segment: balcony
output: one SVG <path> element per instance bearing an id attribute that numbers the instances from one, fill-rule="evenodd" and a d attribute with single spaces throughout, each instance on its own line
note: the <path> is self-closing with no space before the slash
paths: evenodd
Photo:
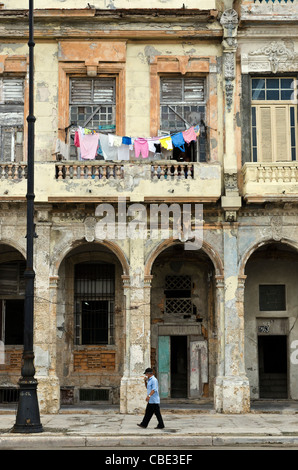
<path id="1" fill-rule="evenodd" d="M 76 161 L 63 161 L 59 162 L 35 162 L 35 202 L 95 202 L 103 200 L 116 201 L 120 196 L 132 201 L 177 201 L 216 202 L 221 196 L 221 166 L 218 162 L 206 163 L 192 163 L 171 161 L 137 162 L 116 162 L 94 161 L 90 162 Z M 27 169 L 25 164 L 16 164 L 12 163 L 8 165 L 0 165 L 1 178 L 0 193 L 0 200 L 25 200 L 27 189 Z"/>
<path id="2" fill-rule="evenodd" d="M 243 167 L 242 171 L 243 179 L 243 198 L 249 203 L 259 203 L 267 201 L 286 201 L 290 202 L 294 201 L 298 202 L 298 162 L 277 162 L 273 163 L 246 163 Z"/>
<path id="3" fill-rule="evenodd" d="M 297 21 L 298 13 L 298 0 L 243 0 L 241 7 L 241 21 L 252 21 L 250 20 L 264 21 L 268 20 L 276 22 L 277 21 L 287 21 L 292 22 Z"/>

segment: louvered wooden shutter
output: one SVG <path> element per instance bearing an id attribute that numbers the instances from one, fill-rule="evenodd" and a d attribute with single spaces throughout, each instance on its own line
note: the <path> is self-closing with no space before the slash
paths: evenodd
<path id="1" fill-rule="evenodd" d="M 289 109 L 289 106 L 285 105 L 274 106 L 274 145 L 275 161 L 287 161 L 291 160 L 290 135 Z"/>
<path id="2" fill-rule="evenodd" d="M 258 160 L 264 162 L 271 162 L 273 156 L 272 147 L 272 110 L 271 106 L 259 106 L 256 108 L 257 122 L 257 128 L 258 150 Z"/>
<path id="3" fill-rule="evenodd" d="M 105 79 L 101 79 L 99 80 L 95 80 L 94 83 L 94 101 L 95 103 L 99 103 L 106 104 L 104 103 L 114 104 L 115 102 L 115 80 L 113 79 L 103 80 Z"/>
<path id="4" fill-rule="evenodd" d="M 161 78 L 161 103 L 189 103 L 193 102 L 196 103 L 204 101 L 204 78 Z"/>
<path id="5" fill-rule="evenodd" d="M 71 79 L 71 98 L 70 100 L 72 104 L 97 104 L 95 103 L 102 104 L 115 104 L 115 78 L 109 79 L 94 79 L 92 80 L 88 79 L 84 80 L 80 79 Z"/>
<path id="6" fill-rule="evenodd" d="M 6 103 L 24 103 L 24 87 L 23 80 L 21 79 L 3 79 L 3 102 Z"/>
<path id="7" fill-rule="evenodd" d="M 287 105 L 261 105 L 256 106 L 257 128 L 258 152 L 258 161 L 264 162 L 266 163 L 278 161 L 286 161 L 291 160 L 290 133 L 289 106 Z"/>
<path id="8" fill-rule="evenodd" d="M 91 103 L 92 101 L 92 81 L 90 80 L 72 80 L 71 83 L 71 103 Z"/>

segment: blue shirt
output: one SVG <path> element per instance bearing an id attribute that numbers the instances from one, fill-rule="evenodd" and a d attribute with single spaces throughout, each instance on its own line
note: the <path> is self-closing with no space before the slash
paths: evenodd
<path id="1" fill-rule="evenodd" d="M 151 376 L 148 380 L 147 385 L 147 395 L 149 395 L 153 389 L 155 392 L 150 398 L 148 403 L 151 404 L 159 404 L 160 402 L 159 392 L 158 385 L 158 381 L 155 376 Z"/>

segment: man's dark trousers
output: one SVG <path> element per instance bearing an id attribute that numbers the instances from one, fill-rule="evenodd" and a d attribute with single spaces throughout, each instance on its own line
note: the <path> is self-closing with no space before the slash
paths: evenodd
<path id="1" fill-rule="evenodd" d="M 141 426 L 146 427 L 147 427 L 154 413 L 158 421 L 158 427 L 160 428 L 164 428 L 164 423 L 161 415 L 160 408 L 159 404 L 153 403 L 155 404 L 152 404 L 148 403 L 146 409 L 145 413 Z"/>

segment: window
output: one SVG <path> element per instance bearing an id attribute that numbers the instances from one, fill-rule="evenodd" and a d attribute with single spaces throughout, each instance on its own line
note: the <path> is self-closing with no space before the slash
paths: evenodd
<path id="1" fill-rule="evenodd" d="M 0 78 L 0 142 L 1 146 L 0 161 L 3 162 L 19 162 L 23 160 L 23 144 L 24 122 L 24 80 L 20 78 Z"/>
<path id="2" fill-rule="evenodd" d="M 296 160 L 297 134 L 297 105 L 294 103 L 293 96 L 297 96 L 294 91 L 295 82 L 294 78 L 254 78 L 252 81 L 252 160 L 255 161 L 265 162 L 292 161 Z"/>
<path id="3" fill-rule="evenodd" d="M 107 132 L 114 133 L 116 128 L 116 78 L 87 78 L 85 79 L 70 79 L 70 121 L 73 127 L 70 134 L 71 141 L 70 150 L 70 158 L 75 160 L 79 158 L 78 151 L 74 144 L 74 135 L 75 127 L 79 126 L 99 132 Z"/>
<path id="4" fill-rule="evenodd" d="M 171 134 L 185 130 L 194 125 L 200 124 L 205 122 L 206 107 L 205 86 L 205 80 L 202 78 L 161 78 L 160 95 L 160 112 L 161 132 L 166 134 L 171 132 Z M 174 147 L 173 152 L 173 159 L 184 161 L 206 161 L 206 142 L 205 133 L 201 132 L 197 141 L 185 146 L 185 152 L 182 152 L 178 147 Z"/>
<path id="5" fill-rule="evenodd" d="M 286 311 L 286 292 L 285 285 L 259 285 L 259 307 L 260 311 Z"/>
<path id="6" fill-rule="evenodd" d="M 191 277 L 186 275 L 182 275 L 180 276 L 167 276 L 165 284 L 166 308 L 166 313 L 175 315 L 183 314 L 189 317 L 193 312 L 193 308 L 191 296 Z"/>
<path id="7" fill-rule="evenodd" d="M 114 344 L 114 309 L 115 287 L 115 270 L 114 265 L 101 263 L 83 263 L 75 266 L 75 314 L 76 344 L 83 345 Z"/>
<path id="8" fill-rule="evenodd" d="M 5 345 L 23 345 L 24 321 L 24 306 L 25 284 L 24 274 L 25 268 L 25 262 L 21 261 L 6 263 L 0 264 L 0 340 L 4 342 Z"/>

